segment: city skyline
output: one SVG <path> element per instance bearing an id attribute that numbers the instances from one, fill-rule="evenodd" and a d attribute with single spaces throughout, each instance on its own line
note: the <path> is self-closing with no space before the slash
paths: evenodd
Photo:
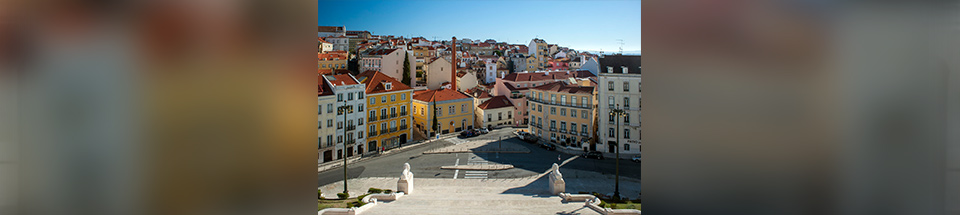
<path id="1" fill-rule="evenodd" d="M 641 49 L 640 18 L 640 1 L 592 1 L 588 2 L 572 1 L 439 1 L 341 1 L 320 1 L 318 5 L 318 26 L 344 26 L 349 30 L 369 31 L 376 35 L 389 35 L 409 37 L 423 37 L 430 40 L 448 40 L 453 36 L 477 40 L 491 39 L 512 44 L 528 44 L 532 38 L 541 38 L 551 43 L 583 51 L 612 53 L 618 52 L 623 40 L 622 49 L 625 53 L 638 53 Z M 461 19 L 444 19 L 440 11 L 456 10 Z M 411 21 L 405 25 L 390 21 L 397 20 L 393 17 L 407 17 Z M 545 12 L 542 16 L 531 12 L 533 10 Z M 570 12 L 571 8 L 575 8 L 578 12 Z M 536 22 L 527 22 L 523 20 L 536 20 Z"/>

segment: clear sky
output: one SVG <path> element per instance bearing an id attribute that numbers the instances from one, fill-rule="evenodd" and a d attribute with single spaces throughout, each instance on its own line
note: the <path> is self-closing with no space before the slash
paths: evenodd
<path id="1" fill-rule="evenodd" d="M 539 37 L 550 43 L 581 50 L 602 50 L 606 52 L 616 52 L 620 46 L 618 39 L 622 39 L 624 52 L 641 50 L 641 0 L 595 0 L 575 1 L 571 0 L 559 1 L 535 0 L 489 0 L 485 1 L 435 0 L 376 1 L 366 0 L 318 0 L 318 26 L 346 26 L 347 30 L 367 30 L 377 35 L 420 36 L 430 40 L 448 40 L 452 37 L 475 39 L 493 39 L 514 44 L 528 44 L 532 38 Z"/>

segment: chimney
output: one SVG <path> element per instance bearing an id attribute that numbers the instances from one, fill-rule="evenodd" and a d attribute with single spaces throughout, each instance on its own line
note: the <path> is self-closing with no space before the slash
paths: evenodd
<path id="1" fill-rule="evenodd" d="M 451 60 L 452 58 L 451 64 L 452 68 L 451 73 L 451 78 L 450 82 L 451 84 L 451 88 L 455 90 L 459 88 L 457 88 L 456 80 L 456 76 L 458 72 L 457 59 L 457 54 L 458 52 L 456 46 L 457 48 L 456 41 L 457 43 L 456 36 L 452 37 L 452 52 L 451 50 L 452 55 Z"/>

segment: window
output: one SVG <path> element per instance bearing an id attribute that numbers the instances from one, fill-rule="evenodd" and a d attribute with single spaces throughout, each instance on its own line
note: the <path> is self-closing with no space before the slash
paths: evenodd
<path id="1" fill-rule="evenodd" d="M 333 125 L 333 121 L 332 119 L 328 119 L 327 122 L 327 127 L 332 127 Z"/>
<path id="2" fill-rule="evenodd" d="M 374 110 L 370 110 L 368 114 L 369 116 L 367 117 L 372 118 L 370 119 L 376 118 L 376 111 Z"/>
<path id="3" fill-rule="evenodd" d="M 443 107 L 437 107 L 437 113 L 436 113 L 439 118 L 440 115 L 441 117 L 443 112 L 442 108 Z"/>
<path id="4" fill-rule="evenodd" d="M 624 129 L 623 138 L 630 138 L 630 133 L 629 129 Z M 627 150 L 629 150 L 628 147 Z"/>
<path id="5" fill-rule="evenodd" d="M 615 101 L 613 96 L 609 96 L 608 99 L 608 103 L 609 107 L 613 108 L 615 104 Z"/>
<path id="6" fill-rule="evenodd" d="M 369 131 L 367 132 L 372 132 L 370 133 L 376 132 L 376 126 L 375 124 L 371 124 L 369 127 Z"/>
<path id="7" fill-rule="evenodd" d="M 628 123 L 630 122 L 630 118 L 629 113 L 625 113 L 625 115 L 623 117 L 623 123 Z"/>
<path id="8" fill-rule="evenodd" d="M 587 131 L 588 129 L 586 124 L 582 124 L 584 125 L 581 125 L 581 132 L 584 133 L 588 133 Z"/>
<path id="9" fill-rule="evenodd" d="M 404 115 L 406 114 L 407 110 L 405 105 L 402 105 L 400 111 L 401 109 L 401 114 Z"/>
<path id="10" fill-rule="evenodd" d="M 420 114 L 423 115 L 425 114 L 424 109 L 422 106 L 420 109 L 420 111 L 421 109 Z"/>
<path id="11" fill-rule="evenodd" d="M 354 99 L 354 95 L 355 94 L 351 93 L 346 94 L 348 95 L 348 101 L 352 101 Z"/>
<path id="12" fill-rule="evenodd" d="M 607 84 L 608 88 L 608 91 L 614 91 L 614 83 L 613 81 L 609 81 Z"/>
<path id="13" fill-rule="evenodd" d="M 332 135 L 328 135 L 326 139 L 327 139 L 327 145 L 330 146 L 333 141 L 333 137 Z"/>
<path id="14" fill-rule="evenodd" d="M 590 104 L 588 102 L 587 100 L 587 97 L 581 97 L 581 105 L 585 107 Z"/>
<path id="15" fill-rule="evenodd" d="M 608 131 L 608 136 L 611 137 L 615 137 L 615 132 L 614 128 L 609 128 Z"/>
<path id="16" fill-rule="evenodd" d="M 339 135 L 337 135 L 337 141 L 338 143 L 342 143 L 343 142 L 342 138 L 343 140 L 343 136 Z"/>
<path id="17" fill-rule="evenodd" d="M 629 151 L 630 149 L 630 145 L 628 144 L 624 144 L 624 149 L 625 151 Z M 623 72 L 626 73 L 626 72 L 627 71 Z"/>
<path id="18" fill-rule="evenodd" d="M 561 108 L 560 111 L 560 115 L 562 116 L 566 116 L 566 110 L 565 108 Z"/>
<path id="19" fill-rule="evenodd" d="M 629 87 L 630 85 L 628 81 L 624 81 L 623 84 L 623 92 L 629 92 Z"/>
<path id="20" fill-rule="evenodd" d="M 466 113 L 467 111 L 466 106 L 462 104 L 461 107 L 462 112 L 461 110 L 461 112 Z"/>
<path id="21" fill-rule="evenodd" d="M 396 107 L 391 107 L 390 109 L 391 117 L 392 117 L 397 114 L 396 109 Z"/>
<path id="22" fill-rule="evenodd" d="M 612 66 L 608 66 L 607 68 L 607 72 L 609 73 L 613 73 L 613 71 L 614 71 Z"/>
<path id="23" fill-rule="evenodd" d="M 385 83 L 385 89 L 387 90 L 391 90 L 392 88 L 392 83 Z"/>
<path id="24" fill-rule="evenodd" d="M 386 118 L 384 117 L 388 116 L 387 109 L 385 108 L 383 109 L 381 109 L 381 118 Z"/>
<path id="25" fill-rule="evenodd" d="M 358 138 L 364 138 L 364 136 L 363 132 L 359 131 L 357 133 Z"/>
<path id="26" fill-rule="evenodd" d="M 396 101 L 396 94 L 392 94 L 394 95 L 391 95 L 391 102 Z"/>
<path id="27" fill-rule="evenodd" d="M 561 122 L 560 125 L 560 130 L 566 130 L 566 122 Z"/>
<path id="28" fill-rule="evenodd" d="M 332 113 L 333 111 L 333 104 L 328 104 L 327 107 L 327 113 Z"/>
<path id="29" fill-rule="evenodd" d="M 358 92 L 359 97 L 357 98 L 362 99 L 363 99 L 365 95 L 365 93 L 363 92 Z"/>
<path id="30" fill-rule="evenodd" d="M 555 107 L 551 107 L 551 115 L 556 115 L 556 108 Z"/>
<path id="31" fill-rule="evenodd" d="M 577 104 L 577 96 L 571 96 L 571 102 L 573 106 L 576 106 Z"/>
<path id="32" fill-rule="evenodd" d="M 615 116 L 611 114 L 610 116 L 609 114 L 609 118 L 608 122 L 612 122 L 610 123 L 614 122 L 615 117 L 613 117 Z"/>
<path id="33" fill-rule="evenodd" d="M 551 129 L 555 129 L 556 127 L 556 120 L 551 120 L 550 127 Z"/>
<path id="34" fill-rule="evenodd" d="M 386 103 L 386 96 L 381 96 L 381 103 Z"/>
<path id="35" fill-rule="evenodd" d="M 550 101 L 553 105 L 556 101 L 556 94 L 551 94 L 551 99 Z"/>
<path id="36" fill-rule="evenodd" d="M 542 112 L 542 105 L 537 105 L 538 109 L 537 107 L 538 112 Z"/>
<path id="37" fill-rule="evenodd" d="M 500 113 L 498 113 L 498 120 L 502 120 L 502 112 Z"/>
<path id="38" fill-rule="evenodd" d="M 588 118 L 588 115 L 586 110 L 581 110 L 581 118 L 586 119 Z"/>
<path id="39" fill-rule="evenodd" d="M 339 93 L 337 95 L 337 100 L 338 102 L 343 101 L 343 95 Z"/>
<path id="40" fill-rule="evenodd" d="M 492 114 L 487 114 L 487 122 L 492 122 Z"/>
<path id="41" fill-rule="evenodd" d="M 405 119 L 401 119 L 400 124 L 401 127 L 406 127 L 407 124 Z"/>
<path id="42" fill-rule="evenodd" d="M 512 119 L 512 111 L 508 111 L 507 114 L 508 112 L 508 117 L 506 118 L 511 119 Z"/>
<path id="43" fill-rule="evenodd" d="M 404 101 L 406 98 L 406 93 L 402 94 L 401 95 L 401 101 Z"/>
<path id="44" fill-rule="evenodd" d="M 624 66 L 621 66 L 622 70 L 622 73 L 626 74 L 627 72 L 628 74 L 628 67 Z"/>
<path id="45" fill-rule="evenodd" d="M 538 94 L 537 98 L 538 96 L 537 100 L 542 101 L 543 93 L 542 95 L 542 91 L 541 93 L 536 93 Z"/>
<path id="46" fill-rule="evenodd" d="M 567 104 L 566 95 L 561 95 L 561 104 Z"/>
<path id="47" fill-rule="evenodd" d="M 576 132 L 577 128 L 577 123 L 570 123 L 570 128 L 572 132 Z"/>
<path id="48" fill-rule="evenodd" d="M 623 107 L 625 108 L 629 108 L 630 106 L 630 102 L 629 97 L 624 97 L 623 102 Z"/>
<path id="49" fill-rule="evenodd" d="M 376 99 L 375 97 L 371 97 L 369 100 L 370 105 L 376 104 Z"/>
<path id="50" fill-rule="evenodd" d="M 577 118 L 577 111 L 575 110 L 571 110 L 570 112 L 570 116 L 575 118 L 576 116 Z"/>
<path id="51" fill-rule="evenodd" d="M 450 107 L 449 105 L 449 114 L 455 114 L 455 106 L 451 105 Z"/>

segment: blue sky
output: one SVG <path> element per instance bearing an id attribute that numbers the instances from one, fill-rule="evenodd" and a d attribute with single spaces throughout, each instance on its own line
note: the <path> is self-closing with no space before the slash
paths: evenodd
<path id="1" fill-rule="evenodd" d="M 623 39 L 623 51 L 635 51 L 641 49 L 640 0 L 590 0 L 586 1 L 506 0 L 470 1 L 440 0 L 379 1 L 359 0 L 318 0 L 318 26 L 346 26 L 347 30 L 366 30 L 378 35 L 422 36 L 428 39 L 448 40 L 452 37 L 476 39 L 493 39 L 514 44 L 528 44 L 533 37 L 543 38 L 549 43 L 581 50 L 602 50 L 606 52 L 615 52 L 620 46 L 618 39 Z"/>

